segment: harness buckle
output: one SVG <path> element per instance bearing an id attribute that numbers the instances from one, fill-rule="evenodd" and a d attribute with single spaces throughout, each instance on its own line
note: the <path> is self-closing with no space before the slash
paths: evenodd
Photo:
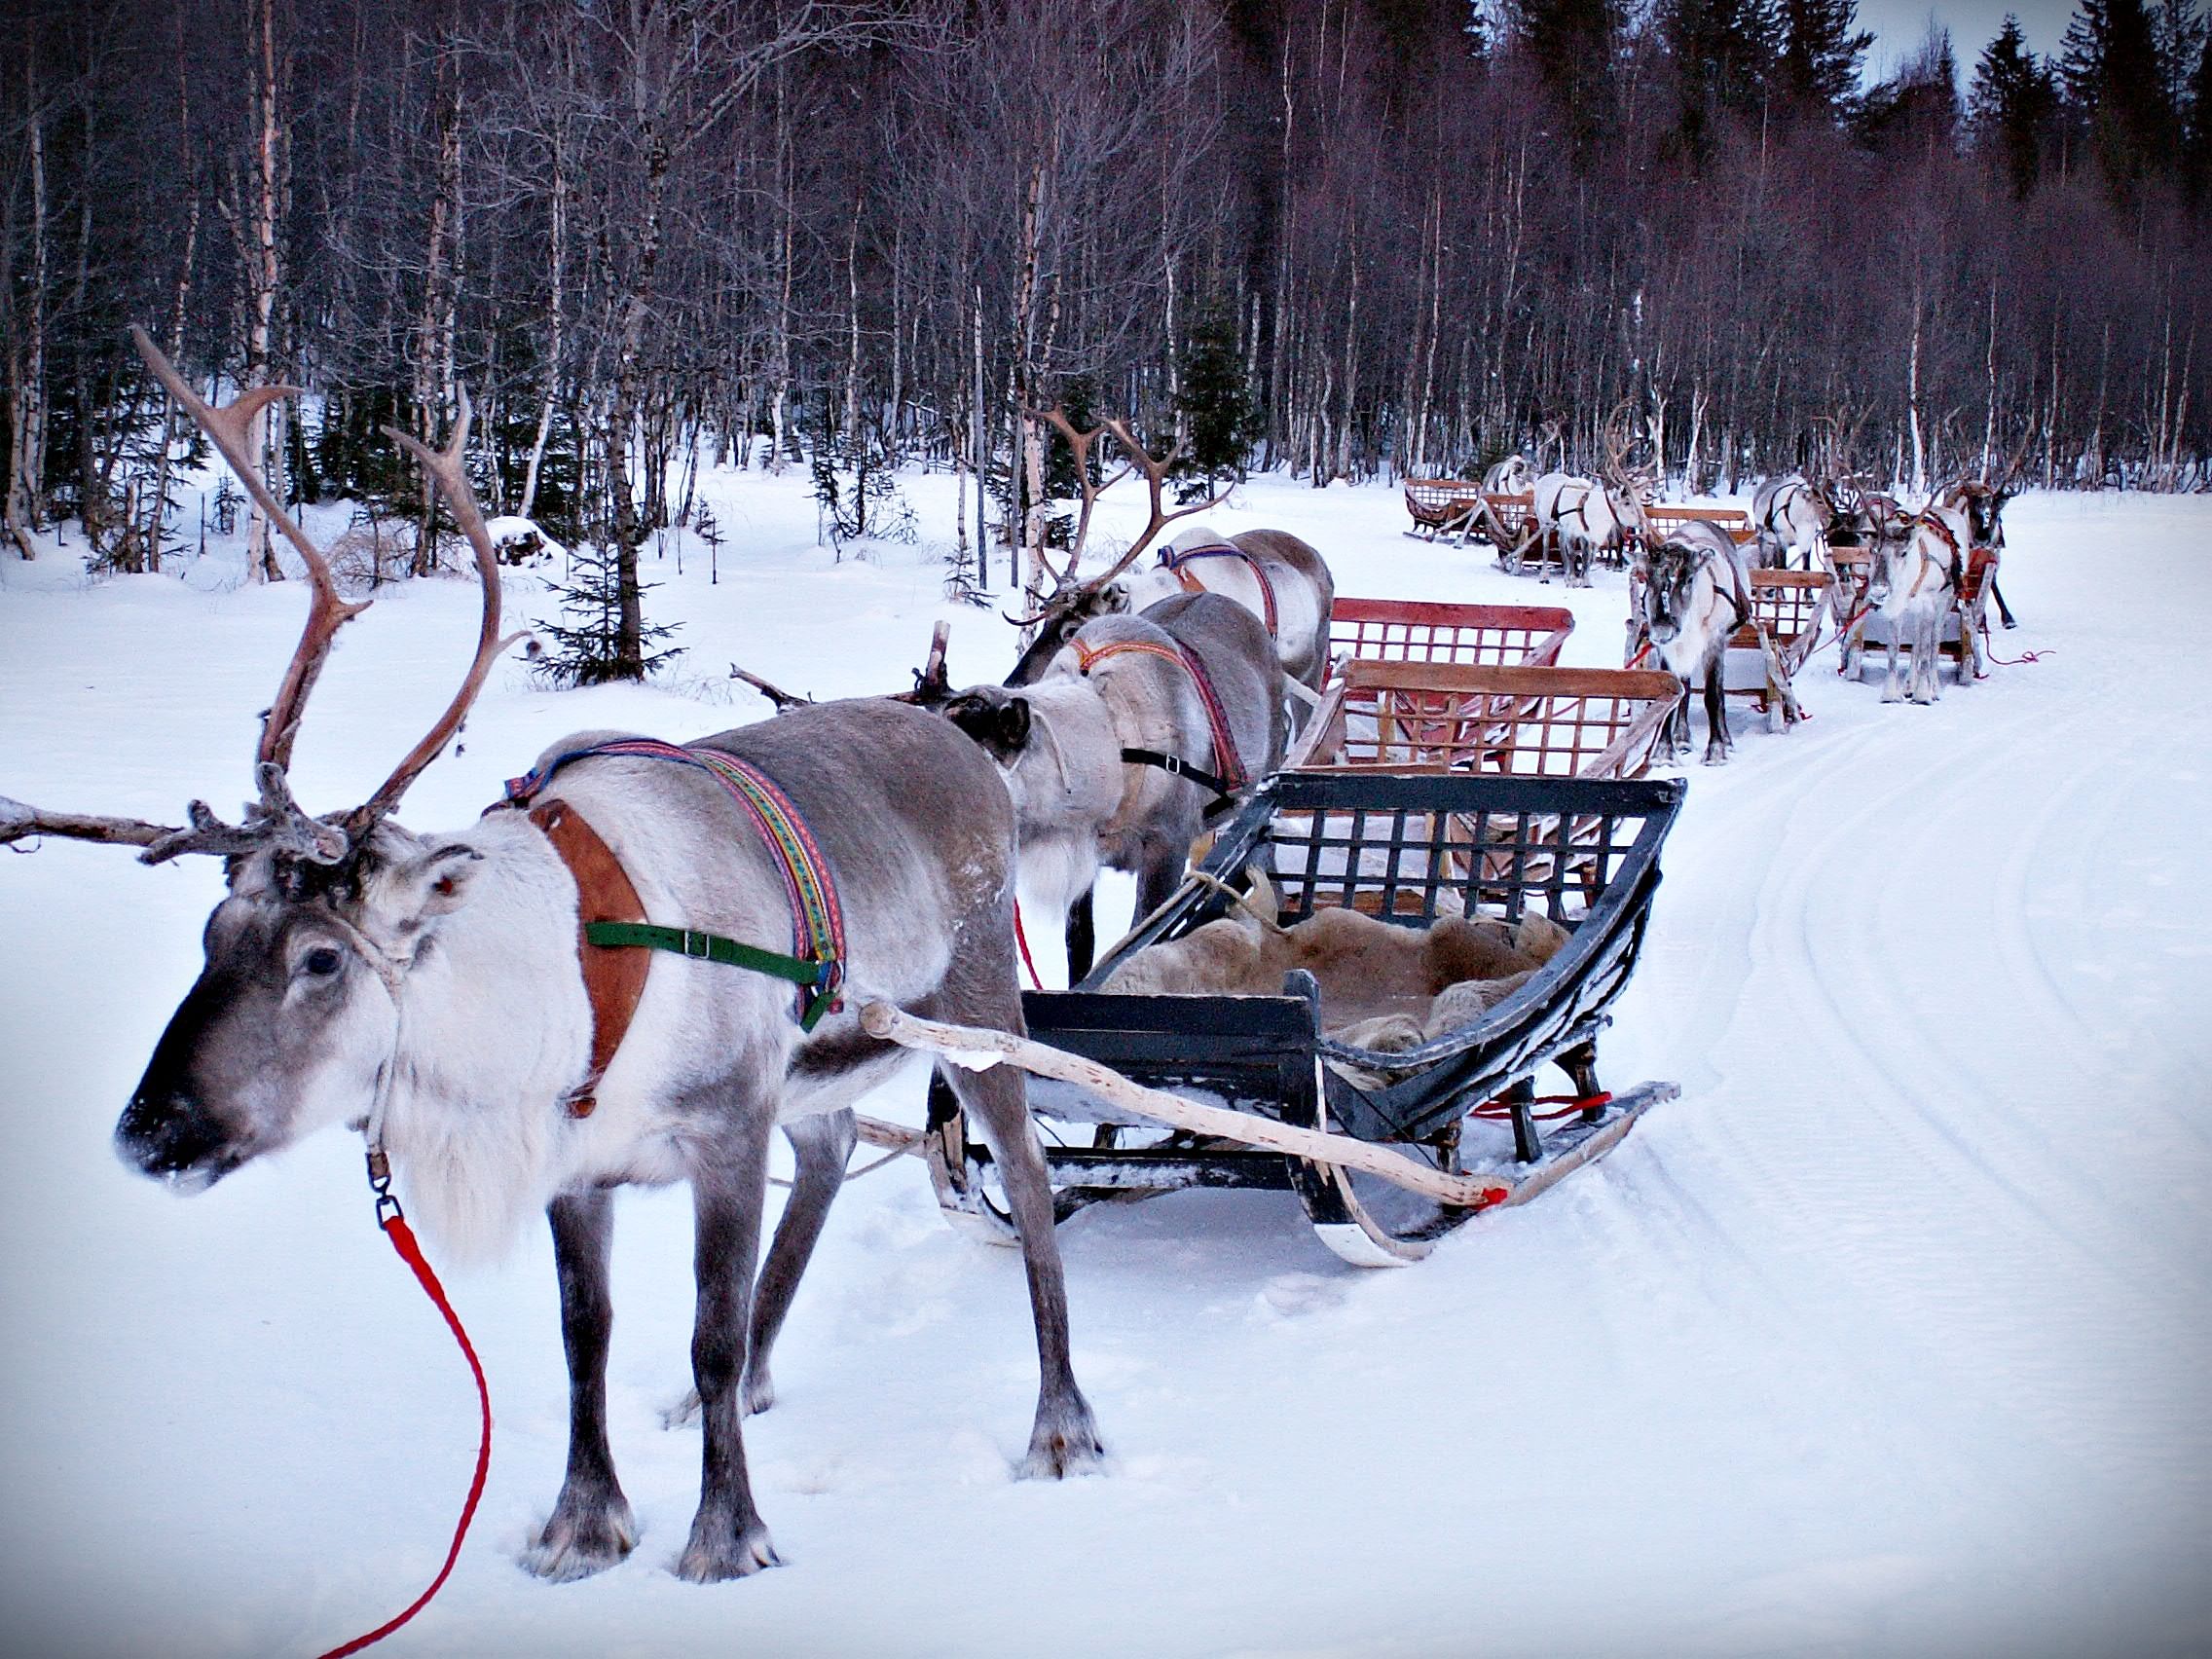
<path id="1" fill-rule="evenodd" d="M 686 928 L 683 934 L 683 954 L 689 958 L 705 959 L 711 956 L 712 935 Z"/>
<path id="2" fill-rule="evenodd" d="M 1185 764 L 1179 756 L 1169 754 L 1162 758 L 1161 769 L 1172 776 L 1181 777 L 1186 772 Z"/>

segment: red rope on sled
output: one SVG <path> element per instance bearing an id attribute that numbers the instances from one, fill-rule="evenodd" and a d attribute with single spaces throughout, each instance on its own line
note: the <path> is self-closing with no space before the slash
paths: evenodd
<path id="1" fill-rule="evenodd" d="M 486 1486 L 492 1440 L 492 1417 L 487 1381 L 476 1351 L 410 1228 L 394 1204 L 388 1216 L 380 1214 L 380 1225 L 446 1321 L 471 1370 L 480 1400 L 480 1442 L 472 1480 L 443 1566 L 427 1588 L 404 1610 L 376 1629 L 321 1655 L 319 1659 L 343 1659 L 378 1642 L 410 1621 L 440 1591 L 453 1569 Z M 386 1197 L 379 1207 L 393 1202 Z"/>
<path id="2" fill-rule="evenodd" d="M 1590 1096 L 1553 1095 L 1532 1096 L 1526 1104 L 1558 1106 L 1559 1110 L 1531 1113 L 1534 1121 L 1547 1122 L 1601 1108 L 1610 1103 L 1614 1097 L 1610 1091 L 1602 1090 Z M 1473 1118 L 1495 1121 L 1508 1121 L 1512 1115 L 1512 1103 L 1501 1100 L 1493 1100 L 1474 1109 L 1469 1115 Z"/>

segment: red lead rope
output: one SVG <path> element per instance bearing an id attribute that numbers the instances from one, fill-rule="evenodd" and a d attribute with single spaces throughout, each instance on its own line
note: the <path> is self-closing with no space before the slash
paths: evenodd
<path id="1" fill-rule="evenodd" d="M 344 1659 L 381 1641 L 410 1621 L 440 1591 L 453 1569 L 486 1486 L 492 1442 L 492 1418 L 487 1382 L 481 1363 L 438 1278 L 393 1200 L 380 1193 L 380 1225 L 446 1321 L 472 1372 L 480 1402 L 480 1442 L 473 1477 L 445 1561 L 432 1582 L 408 1607 L 380 1627 L 323 1654 L 320 1659 Z M 391 1205 L 389 1215 L 382 1213 L 386 1204 Z"/>
<path id="2" fill-rule="evenodd" d="M 1021 962 L 1028 974 L 1032 987 L 1041 990 L 1043 986 L 1032 958 L 1022 922 L 1020 906 L 1017 900 L 1014 906 L 1014 918 L 1015 938 Z"/>

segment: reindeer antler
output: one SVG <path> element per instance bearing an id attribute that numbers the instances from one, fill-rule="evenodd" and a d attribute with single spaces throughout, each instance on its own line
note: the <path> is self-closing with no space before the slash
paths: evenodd
<path id="1" fill-rule="evenodd" d="M 389 424 L 382 430 L 422 463 L 448 503 L 473 552 L 482 594 L 479 639 L 470 667 L 447 709 L 367 801 L 348 814 L 344 822 L 348 837 L 356 844 L 396 805 L 405 791 L 460 729 L 498 656 L 528 631 L 500 637 L 501 596 L 497 552 L 461 463 L 473 411 L 465 389 L 458 387 L 458 414 L 446 447 L 436 451 Z"/>
<path id="2" fill-rule="evenodd" d="M 152 372 L 213 443 L 264 515 L 283 534 L 303 558 L 311 586 L 311 608 L 299 642 L 265 719 L 256 759 L 287 768 L 308 698 L 324 665 L 339 627 L 368 608 L 366 602 L 349 603 L 340 596 L 328 559 L 275 498 L 250 453 L 250 422 L 269 403 L 297 394 L 297 388 L 278 385 L 244 388 L 228 404 L 218 408 L 201 399 L 142 328 L 133 323 L 129 331 L 134 345 Z"/>
<path id="3" fill-rule="evenodd" d="M 388 426 L 387 432 L 423 461 L 471 545 L 484 594 L 480 638 L 472 666 L 443 716 L 370 798 L 335 824 L 313 818 L 297 804 L 288 786 L 287 766 L 304 711 L 339 627 L 368 607 L 341 598 L 328 560 L 276 498 L 250 461 L 248 424 L 274 399 L 294 393 L 290 387 L 251 387 L 219 408 L 199 397 L 140 327 L 129 333 L 147 365 L 215 445 L 262 511 L 302 555 L 312 589 L 309 618 L 265 721 L 254 769 L 260 800 L 248 804 L 240 825 L 227 824 L 198 799 L 190 803 L 186 828 L 99 815 L 51 813 L 0 796 L 0 846 L 43 835 L 142 847 L 141 861 L 155 864 L 190 853 L 237 858 L 266 849 L 308 864 L 336 865 L 346 861 L 460 726 L 498 653 L 522 635 L 498 638 L 499 591 L 496 550 L 461 465 L 471 415 L 466 393 L 461 395 L 459 416 L 447 449 L 435 452 Z"/>
<path id="4" fill-rule="evenodd" d="M 1049 410 L 1024 410 L 1030 417 L 1048 422 L 1068 442 L 1075 455 L 1082 500 L 1076 535 L 1054 599 L 1075 592 L 1095 591 L 1128 569 L 1168 524 L 1217 506 L 1232 493 L 1234 485 L 1198 502 L 1164 511 L 1162 501 L 1166 476 L 1181 453 L 1181 439 L 1171 445 L 1166 455 L 1156 461 L 1122 420 L 1107 416 L 1088 431 L 1078 431 L 1058 405 Z M 1147 481 L 1152 509 L 1146 526 L 1111 568 L 1085 582 L 1071 582 L 1085 550 L 1096 498 L 1133 471 L 1142 471 Z M 1101 432 L 1113 436 L 1127 458 L 1120 471 L 1099 485 L 1090 484 L 1088 463 L 1089 449 Z M 1007 617 L 1020 626 L 1032 626 L 1050 613 L 1049 608 L 1025 618 Z"/>
<path id="5" fill-rule="evenodd" d="M 94 815 L 47 813 L 7 797 L 0 797 L 0 845 L 46 835 L 101 843 L 140 846 L 140 862 L 156 865 L 191 853 L 236 858 L 269 846 L 295 858 L 318 864 L 336 864 L 344 858 L 350 845 L 342 829 L 309 817 L 292 798 L 282 767 L 264 760 L 255 766 L 260 802 L 248 804 L 241 824 L 235 826 L 222 822 L 203 800 L 188 805 L 189 828 L 156 825 L 140 820 Z"/>

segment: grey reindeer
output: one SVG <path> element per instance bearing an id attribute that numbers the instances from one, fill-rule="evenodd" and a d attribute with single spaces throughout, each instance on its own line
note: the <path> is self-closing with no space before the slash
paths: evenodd
<path id="1" fill-rule="evenodd" d="M 1678 528 L 1638 562 L 1632 582 L 1633 621 L 1669 669 L 1682 681 L 1681 696 L 1661 731 L 1661 752 L 1670 759 L 1687 753 L 1690 740 L 1690 699 L 1693 689 L 1702 689 L 1709 729 L 1705 764 L 1725 762 L 1733 747 L 1725 706 L 1724 664 L 1731 635 L 1746 623 L 1757 624 L 1744 554 L 1727 533 L 1709 521 L 1692 521 Z M 1787 702 L 1786 719 L 1795 719 L 1793 699 L 1760 627 L 1757 641 L 1769 663 L 1769 682 Z"/>
<path id="2" fill-rule="evenodd" d="M 1280 765 L 1288 729 L 1272 646 L 1256 617 L 1225 597 L 1205 592 L 1173 594 L 1138 615 L 1107 615 L 1087 623 L 1051 658 L 1041 676 L 1026 685 L 977 686 L 951 695 L 942 710 L 1004 768 L 1015 804 L 1022 887 L 1061 928 L 1072 984 L 1089 971 L 1096 952 L 1093 889 L 1100 866 L 1135 872 L 1140 917 L 1165 901 L 1179 885 L 1192 844 L 1225 805 Z"/>
<path id="3" fill-rule="evenodd" d="M 442 453 L 392 432 L 427 468 L 473 549 L 484 601 L 477 655 L 447 712 L 363 806 L 313 818 L 294 803 L 285 775 L 302 712 L 336 631 L 359 607 L 341 600 L 325 556 L 286 514 L 250 464 L 247 421 L 287 387 L 253 387 L 222 409 L 203 403 L 140 332 L 137 347 L 305 561 L 313 594 L 309 621 L 264 726 L 255 769 L 262 798 L 233 827 L 195 801 L 189 828 L 46 812 L 0 799 L 0 843 L 42 834 L 139 845 L 147 863 L 198 852 L 226 858 L 228 892 L 207 922 L 204 969 L 168 1024 L 115 1133 L 125 1162 L 189 1193 L 330 1123 L 365 1121 L 427 1234 L 458 1257 L 482 1257 L 509 1242 L 535 1209 L 550 1216 L 571 1383 L 571 1436 L 565 1484 L 524 1565 L 548 1579 L 580 1578 L 623 1560 L 638 1534 L 614 1469 L 606 1413 L 612 1188 L 689 1181 L 695 1204 L 697 1305 L 691 1362 L 704 1416 L 701 1502 L 674 1570 L 694 1582 L 741 1577 L 778 1562 L 749 1485 L 740 1419 L 771 1402 L 770 1348 L 855 1143 L 854 1098 L 884 1081 L 905 1056 L 862 1032 L 855 1010 L 800 1013 L 789 979 L 668 953 L 584 943 L 595 911 L 753 950 L 830 989 L 832 969 L 774 951 L 794 928 L 783 859 L 711 769 L 732 763 L 778 784 L 837 887 L 845 986 L 929 1016 L 1021 1032 L 1012 928 L 1014 808 L 996 767 L 945 720 L 884 699 L 824 704 L 678 748 L 583 734 L 552 746 L 537 769 L 555 768 L 526 810 L 496 810 L 454 833 L 413 833 L 390 817 L 403 792 L 457 731 L 501 646 L 497 558 L 461 468 L 468 406 Z M 944 1071 L 994 1149 L 1023 1245 L 1041 1366 L 1041 1393 L 1023 1473 L 1057 1476 L 1097 1464 L 1103 1450 L 1070 1364 L 1066 1300 L 1047 1172 L 1016 1070 Z M 797 1153 L 795 1185 L 756 1286 L 770 1141 L 780 1124 Z M 608 977 L 632 981 L 628 1014 Z"/>

